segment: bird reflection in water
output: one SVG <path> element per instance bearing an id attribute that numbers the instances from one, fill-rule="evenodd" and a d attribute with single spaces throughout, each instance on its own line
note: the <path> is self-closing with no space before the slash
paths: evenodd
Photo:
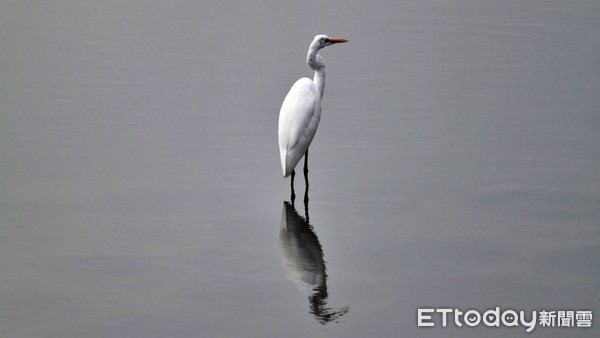
<path id="1" fill-rule="evenodd" d="M 322 247 L 316 234 L 308 221 L 308 199 L 305 195 L 305 217 L 300 216 L 293 205 L 285 200 L 283 208 L 280 235 L 280 243 L 285 264 L 290 272 L 290 278 L 309 294 L 309 311 L 319 323 L 324 325 L 335 321 L 349 311 L 349 307 L 345 306 L 339 309 L 328 308 L 328 295 L 326 265 L 324 260 Z"/>

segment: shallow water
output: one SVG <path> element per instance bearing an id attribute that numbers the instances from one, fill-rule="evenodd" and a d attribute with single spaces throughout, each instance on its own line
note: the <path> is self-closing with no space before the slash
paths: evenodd
<path id="1" fill-rule="evenodd" d="M 417 327 L 417 307 L 536 310 L 593 310 L 597 318 L 600 301 L 600 183 L 600 124 L 599 3 L 594 1 L 421 1 L 262 3 L 205 1 L 168 3 L 59 2 L 37 3 L 7 1 L 0 4 L 0 74 L 0 337 L 264 337 L 525 336 L 524 326 L 513 328 Z M 289 202 L 289 181 L 281 178 L 276 132 L 278 111 L 286 92 L 297 78 L 312 75 L 304 61 L 311 38 L 319 32 L 348 38 L 350 43 L 324 48 L 328 74 L 321 124 L 311 148 L 309 202 L 304 204 L 304 181 L 297 178 L 294 207 Z M 595 336 L 598 328 L 535 328 L 532 337 Z"/>

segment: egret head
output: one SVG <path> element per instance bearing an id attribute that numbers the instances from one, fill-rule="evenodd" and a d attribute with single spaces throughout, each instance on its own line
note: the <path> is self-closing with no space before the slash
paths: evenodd
<path id="1" fill-rule="evenodd" d="M 324 60 L 321 56 L 317 54 L 318 50 L 327 46 L 338 43 L 344 43 L 349 40 L 342 38 L 333 38 L 326 35 L 316 35 L 309 48 L 307 56 L 307 63 L 312 69 L 317 70 L 321 70 L 325 68 L 325 64 Z"/>
<path id="2" fill-rule="evenodd" d="M 318 50 L 324 47 L 329 46 L 336 43 L 344 43 L 348 41 L 347 39 L 341 38 L 333 38 L 326 35 L 317 35 L 311 44 L 310 49 L 316 48 L 316 50 Z"/>

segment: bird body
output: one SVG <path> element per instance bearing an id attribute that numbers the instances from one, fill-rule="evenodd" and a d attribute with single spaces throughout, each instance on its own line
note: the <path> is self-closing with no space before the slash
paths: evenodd
<path id="1" fill-rule="evenodd" d="M 293 176 L 295 167 L 303 156 L 307 155 L 308 149 L 315 135 L 321 116 L 321 100 L 323 95 L 325 83 L 325 61 L 317 52 L 322 48 L 333 44 L 347 42 L 344 38 L 331 38 L 325 35 L 317 35 L 314 39 L 309 48 L 307 56 L 307 63 L 315 72 L 313 79 L 303 78 L 296 81 L 284 99 L 279 115 L 278 136 L 282 169 L 284 178 L 292 174 L 292 190 L 293 188 Z M 305 177 L 308 170 L 305 157 Z"/>
<path id="2" fill-rule="evenodd" d="M 320 120 L 321 114 L 320 94 L 314 82 L 308 78 L 300 78 L 292 87 L 286 97 L 282 105 L 279 118 L 279 143 L 281 162 L 284 177 L 288 177 L 292 172 L 300 160 L 305 154 L 315 135 Z"/>

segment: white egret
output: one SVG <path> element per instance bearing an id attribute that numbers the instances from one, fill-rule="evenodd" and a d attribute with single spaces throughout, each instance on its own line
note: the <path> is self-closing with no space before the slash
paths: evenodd
<path id="1" fill-rule="evenodd" d="M 293 184 L 296 166 L 302 157 L 305 156 L 304 169 L 304 174 L 307 184 L 308 162 L 308 149 L 315 135 L 321 116 L 321 102 L 325 85 L 325 61 L 317 52 L 322 48 L 337 43 L 348 42 L 343 38 L 334 38 L 323 35 L 317 35 L 310 45 L 307 56 L 307 64 L 315 71 L 313 80 L 305 77 L 296 81 L 285 98 L 280 111 L 278 129 L 278 139 L 281 163 L 284 177 L 291 176 L 292 200 L 294 196 Z"/>

